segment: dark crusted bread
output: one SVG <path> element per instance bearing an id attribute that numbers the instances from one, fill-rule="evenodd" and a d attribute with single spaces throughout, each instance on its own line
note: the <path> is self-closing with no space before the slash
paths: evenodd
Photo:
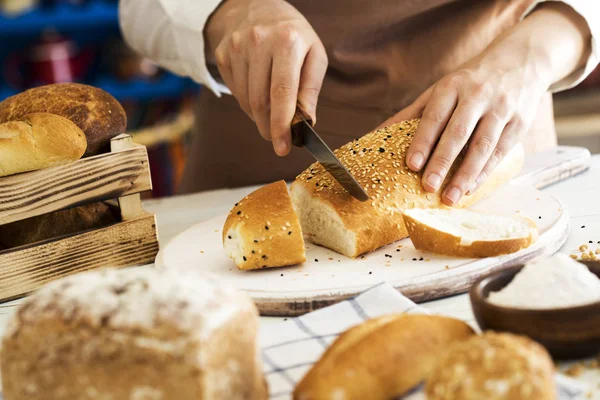
<path id="1" fill-rule="evenodd" d="M 72 83 L 62 83 L 43 86 L 28 90 L 0 102 L 0 123 L 22 119 L 26 114 L 37 113 L 49 113 L 59 115 L 72 121 L 85 133 L 87 140 L 87 149 L 84 155 L 86 157 L 109 151 L 109 143 L 111 138 L 125 132 L 127 123 L 125 111 L 119 102 L 107 92 L 91 86 Z"/>

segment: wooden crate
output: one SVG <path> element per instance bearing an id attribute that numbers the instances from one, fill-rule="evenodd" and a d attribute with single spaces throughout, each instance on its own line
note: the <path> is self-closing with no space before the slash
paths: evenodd
<path id="1" fill-rule="evenodd" d="M 5 301 L 26 295 L 52 280 L 71 274 L 102 267 L 123 267 L 153 263 L 158 250 L 158 241 L 155 215 L 143 211 L 140 193 L 152 189 L 147 151 L 144 146 L 134 144 L 130 135 L 123 134 L 111 140 L 111 153 L 83 159 L 67 165 L 21 174 L 0 179 L 0 225 L 22 220 L 59 210 L 96 202 L 117 199 L 121 217 L 118 223 L 101 228 L 6 250 L 0 252 L 0 301 Z"/>

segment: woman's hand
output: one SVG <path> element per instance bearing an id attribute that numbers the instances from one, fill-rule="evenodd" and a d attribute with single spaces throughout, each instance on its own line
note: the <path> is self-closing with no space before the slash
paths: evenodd
<path id="1" fill-rule="evenodd" d="M 318 97 L 327 67 L 328 61 L 324 46 L 306 19 L 292 6 L 284 0 L 226 0 L 210 19 L 205 30 L 208 57 L 213 56 L 224 82 L 238 101 L 241 107 L 257 125 L 262 137 L 272 141 L 276 153 L 281 156 L 288 154 L 291 148 L 290 124 L 298 101 L 306 112 L 316 121 L 315 113 Z"/>
<path id="2" fill-rule="evenodd" d="M 426 90 L 414 103 L 384 123 L 383 126 L 411 118 L 422 117 L 406 157 L 409 169 L 419 171 L 425 166 L 422 183 L 426 191 L 433 192 L 439 190 L 457 156 L 467 146 L 461 164 L 444 189 L 442 199 L 445 204 L 454 205 L 467 193 L 475 191 L 486 179 L 510 149 L 515 145 L 520 135 L 528 131 L 534 119 L 541 99 L 551 84 L 565 77 L 584 63 L 589 50 L 589 30 L 581 17 L 564 4 L 550 4 L 542 7 L 525 20 L 501 36 L 482 53 Z"/>

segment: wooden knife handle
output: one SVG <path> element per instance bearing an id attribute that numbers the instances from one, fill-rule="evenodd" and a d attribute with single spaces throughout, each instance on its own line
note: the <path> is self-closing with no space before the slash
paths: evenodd
<path id="1" fill-rule="evenodd" d="M 292 143 L 295 146 L 299 147 L 303 147 L 304 143 L 304 127 L 303 117 L 309 124 L 314 125 L 311 117 L 304 111 L 298 102 L 293 119 L 291 123 Z"/>

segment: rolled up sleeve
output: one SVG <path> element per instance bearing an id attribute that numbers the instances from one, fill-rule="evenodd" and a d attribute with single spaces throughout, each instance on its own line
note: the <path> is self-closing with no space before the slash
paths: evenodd
<path id="1" fill-rule="evenodd" d="M 218 96 L 228 92 L 227 88 L 216 81 L 209 71 L 205 58 L 204 37 L 203 33 L 206 22 L 212 13 L 220 5 L 221 0 L 120 0 L 119 5 L 120 27 L 126 42 L 136 51 L 151 59 L 159 65 L 178 75 L 189 77 L 208 88 Z"/>
<path id="2" fill-rule="evenodd" d="M 591 51 L 585 65 L 575 71 L 568 76 L 550 86 L 550 91 L 554 93 L 569 89 L 579 84 L 597 67 L 600 62 L 600 51 L 599 47 L 600 33 L 600 2 L 597 0 L 537 0 L 529 7 L 523 15 L 522 19 L 531 13 L 536 6 L 546 1 L 559 1 L 568 5 L 581 15 L 587 23 L 591 34 Z"/>

